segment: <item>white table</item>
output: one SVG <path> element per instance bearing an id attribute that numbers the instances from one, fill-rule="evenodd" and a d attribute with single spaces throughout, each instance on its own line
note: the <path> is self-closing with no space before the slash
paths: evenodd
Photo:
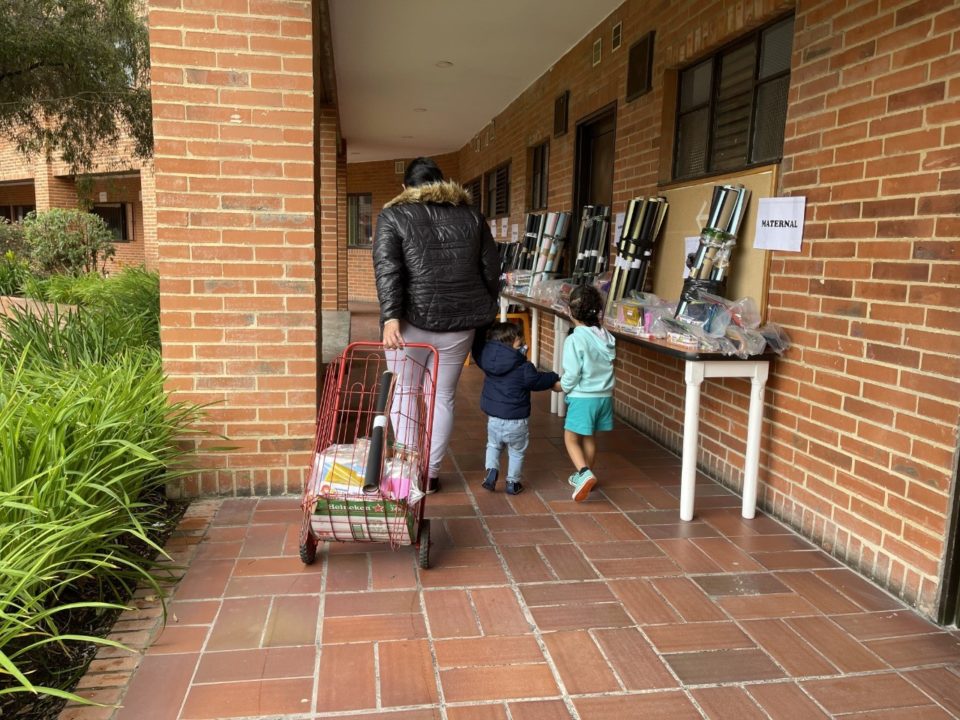
<path id="1" fill-rule="evenodd" d="M 751 382 L 741 510 L 742 518 L 751 519 L 755 516 L 758 476 L 759 454 L 763 418 L 765 385 L 769 374 L 770 357 L 766 355 L 745 359 L 695 351 L 660 340 L 647 340 L 612 330 L 617 338 L 659 353 L 676 357 L 684 361 L 685 398 L 681 477 L 680 516 L 683 521 L 693 520 L 699 432 L 701 386 L 706 378 L 745 378 Z M 559 373 L 562 369 L 560 349 L 569 328 L 569 322 L 555 309 L 540 300 L 503 292 L 500 299 L 501 320 L 505 320 L 508 306 L 514 304 L 529 308 L 531 312 L 531 360 L 536 365 L 539 359 L 539 328 L 541 313 L 546 312 L 553 316 L 553 370 Z M 559 393 L 554 393 L 551 402 L 551 411 L 561 416 L 565 413 L 565 404 Z"/>

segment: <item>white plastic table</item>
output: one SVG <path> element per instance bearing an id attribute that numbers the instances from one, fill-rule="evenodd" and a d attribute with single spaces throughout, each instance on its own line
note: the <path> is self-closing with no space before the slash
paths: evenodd
<path id="1" fill-rule="evenodd" d="M 618 339 L 641 346 L 652 351 L 676 357 L 684 361 L 685 397 L 681 478 L 680 518 L 685 521 L 693 520 L 699 434 L 701 387 L 706 378 L 745 378 L 751 382 L 742 497 L 742 518 L 751 519 L 755 516 L 758 478 L 759 452 L 763 420 L 765 387 L 769 373 L 770 355 L 765 355 L 744 359 L 714 353 L 692 350 L 661 340 L 649 340 L 610 330 Z M 505 320 L 508 305 L 521 305 L 531 310 L 531 360 L 536 365 L 539 360 L 539 326 L 542 312 L 553 315 L 554 345 L 552 369 L 559 373 L 562 368 L 560 348 L 569 328 L 569 323 L 558 310 L 540 300 L 505 292 L 501 294 L 500 303 L 501 320 Z M 551 411 L 561 416 L 565 413 L 565 403 L 559 393 L 553 393 L 551 400 Z"/>

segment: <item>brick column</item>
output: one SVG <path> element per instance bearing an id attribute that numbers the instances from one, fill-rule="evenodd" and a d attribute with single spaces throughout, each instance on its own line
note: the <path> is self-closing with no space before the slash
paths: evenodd
<path id="1" fill-rule="evenodd" d="M 151 0 L 150 13 L 158 261 L 161 278 L 161 325 L 165 368 L 177 399 L 210 404 L 201 429 L 214 434 L 196 439 L 202 471 L 171 491 L 186 494 L 271 494 L 300 491 L 308 462 L 315 420 L 317 323 L 314 280 L 313 45 L 310 0 Z M 223 445 L 235 446 L 231 452 L 215 449 Z"/>
<path id="2" fill-rule="evenodd" d="M 338 169 L 337 165 L 338 149 L 338 118 L 336 109 L 332 107 L 325 107 L 320 110 L 319 123 L 319 143 L 318 154 L 320 166 L 319 173 L 321 214 L 320 221 L 321 309 L 326 310 L 338 310 L 338 281 L 337 277 L 338 253 L 338 195 L 337 191 Z"/>
<path id="3" fill-rule="evenodd" d="M 35 164 L 34 185 L 36 210 L 39 212 L 49 210 L 53 208 L 77 208 L 79 202 L 74 179 L 56 176 L 50 163 L 42 155 L 37 158 Z"/>
<path id="4" fill-rule="evenodd" d="M 156 209 L 156 193 L 154 167 L 153 160 L 143 162 L 140 172 L 140 192 L 143 221 L 143 241 L 144 263 L 148 269 L 157 270 L 158 264 Z"/>

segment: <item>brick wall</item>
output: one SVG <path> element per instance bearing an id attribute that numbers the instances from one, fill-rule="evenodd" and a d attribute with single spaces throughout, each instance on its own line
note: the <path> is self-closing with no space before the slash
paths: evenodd
<path id="1" fill-rule="evenodd" d="M 926 612 L 933 611 L 944 546 L 949 495 L 954 481 L 960 387 L 960 319 L 956 272 L 960 171 L 958 27 L 960 14 L 954 3 L 876 2 L 849 7 L 839 0 L 796 2 L 796 31 L 781 193 L 807 196 L 807 223 L 802 254 L 773 253 L 768 315 L 790 332 L 795 346 L 774 367 L 767 394 L 761 461 L 761 505 Z M 658 180 L 670 167 L 661 165 L 664 74 L 714 50 L 795 5 L 777 1 L 648 3 L 630 0 L 592 31 L 495 118 L 495 133 L 481 132 L 479 153 L 470 142 L 459 153 L 460 174 L 467 180 L 510 159 L 512 182 L 510 223 L 521 223 L 526 209 L 528 147 L 550 138 L 549 210 L 571 210 L 575 123 L 616 101 L 616 153 L 613 212 L 622 212 L 630 198 L 656 192 Z M 616 407 L 620 415 L 678 451 L 682 436 L 683 378 L 680 363 L 623 343 L 618 353 Z M 741 485 L 749 386 L 739 381 L 710 380 L 702 402 L 700 466 L 734 487 Z M 627 105 L 624 91 L 627 48 L 649 30 L 656 30 L 653 91 Z M 569 132 L 552 138 L 553 102 L 570 89 Z M 610 54 L 610 31 L 615 22 L 623 22 L 623 47 Z M 596 37 L 603 37 L 603 62 L 592 68 L 590 51 Z M 552 351 L 546 334 L 542 362 L 549 363 Z"/>
<path id="2" fill-rule="evenodd" d="M 313 46 L 310 0 L 151 0 L 149 13 L 154 118 L 157 239 L 161 277 L 161 317 L 164 360 L 171 390 L 179 400 L 210 404 L 202 429 L 213 434 L 195 440 L 203 470 L 172 490 L 184 493 L 266 494 L 300 491 L 312 441 L 316 396 L 316 285 L 314 275 Z M 236 448 L 227 453 L 214 448 L 226 443 Z"/>
<path id="3" fill-rule="evenodd" d="M 114 267 L 132 266 L 144 264 L 145 260 L 144 248 L 145 232 L 143 204 L 141 198 L 141 185 L 139 176 L 133 177 L 126 176 L 113 178 L 99 178 L 90 185 L 89 196 L 93 203 L 118 203 L 130 204 L 132 212 L 127 217 L 132 221 L 128 229 L 131 234 L 128 242 L 119 242 L 115 244 L 116 252 L 113 262 Z"/>
<path id="4" fill-rule="evenodd" d="M 322 310 L 338 310 L 338 248 L 340 228 L 339 219 L 337 183 L 338 149 L 338 115 L 335 107 L 324 107 L 319 111 L 318 124 L 318 146 L 317 150 L 320 212 L 319 220 L 320 230 L 320 254 L 318 266 Z"/>
<path id="5" fill-rule="evenodd" d="M 402 190 L 403 175 L 396 173 L 394 160 L 376 162 L 350 163 L 346 165 L 346 193 L 368 193 L 372 195 L 372 211 L 374 219 L 374 235 L 376 219 L 384 204 L 398 195 Z M 347 250 L 348 257 L 347 264 L 349 280 L 349 300 L 358 301 L 377 301 L 370 248 L 351 248 Z M 462 181 L 467 178 L 461 177 L 459 165 L 459 153 L 448 153 L 434 158 L 446 178 Z M 344 222 L 341 240 L 342 247 L 346 247 L 347 239 L 347 230 Z M 402 159 L 398 158 L 405 166 L 412 158 Z"/>

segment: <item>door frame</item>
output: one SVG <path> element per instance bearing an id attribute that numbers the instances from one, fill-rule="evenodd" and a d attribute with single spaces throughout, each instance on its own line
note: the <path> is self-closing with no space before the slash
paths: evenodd
<path id="1" fill-rule="evenodd" d="M 955 453 L 955 468 L 953 476 L 946 535 L 936 612 L 937 622 L 943 625 L 959 624 L 960 616 L 960 489 L 957 484 L 960 480 L 960 448 Z"/>
<path id="2" fill-rule="evenodd" d="M 573 268 L 572 260 L 575 256 L 575 242 L 579 236 L 583 205 L 578 205 L 582 189 L 581 184 L 581 164 L 584 151 L 584 139 L 587 128 L 594 123 L 608 115 L 613 119 L 614 149 L 616 148 L 617 118 L 618 101 L 613 101 L 592 112 L 576 121 L 575 132 L 572 201 L 571 207 L 573 216 L 568 235 L 567 264 L 564 274 L 569 274 Z M 616 159 L 611 166 L 611 188 L 615 177 Z M 613 193 L 611 189 L 611 217 L 612 217 Z"/>

